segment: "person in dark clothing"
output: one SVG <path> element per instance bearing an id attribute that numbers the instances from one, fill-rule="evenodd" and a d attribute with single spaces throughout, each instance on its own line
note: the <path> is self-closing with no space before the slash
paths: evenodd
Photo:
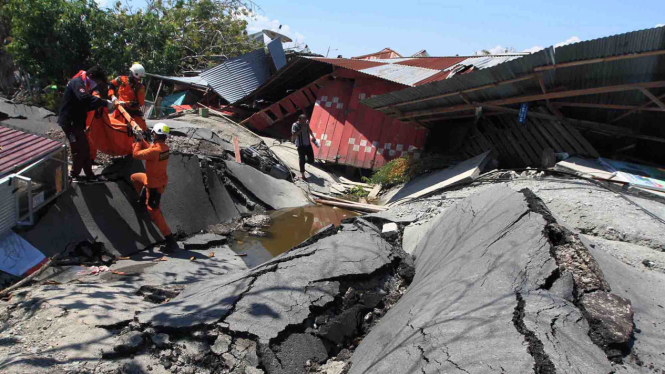
<path id="1" fill-rule="evenodd" d="M 302 180 L 308 180 L 305 176 L 305 163 L 314 164 L 314 155 L 312 145 L 313 142 L 318 148 L 318 144 L 316 139 L 312 133 L 307 118 L 305 114 L 301 114 L 296 122 L 292 126 L 292 141 L 294 141 L 299 155 L 299 163 Z"/>
<path id="2" fill-rule="evenodd" d="M 92 95 L 92 90 L 99 84 L 106 84 L 107 78 L 105 73 L 101 67 L 95 66 L 86 71 L 81 71 L 67 84 L 60 110 L 58 122 L 69 142 L 73 158 L 73 165 L 70 175 L 72 179 L 79 179 L 79 175 L 82 169 L 88 182 L 98 180 L 92 170 L 92 160 L 90 154 L 89 144 L 85 134 L 87 112 L 105 106 L 112 110 L 114 104 L 110 101 Z"/>

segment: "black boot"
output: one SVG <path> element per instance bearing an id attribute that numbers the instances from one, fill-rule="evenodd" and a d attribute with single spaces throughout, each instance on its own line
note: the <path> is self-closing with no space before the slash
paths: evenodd
<path id="1" fill-rule="evenodd" d="M 180 249 L 177 242 L 173 236 L 172 234 L 165 237 L 165 241 L 166 243 L 162 246 L 161 251 L 165 253 L 171 253 L 176 251 Z"/>

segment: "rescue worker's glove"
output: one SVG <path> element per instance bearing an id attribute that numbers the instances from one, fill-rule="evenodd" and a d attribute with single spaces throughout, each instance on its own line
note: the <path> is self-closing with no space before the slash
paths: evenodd
<path id="1" fill-rule="evenodd" d="M 107 108 L 110 112 L 111 111 L 116 107 L 116 104 L 112 101 L 107 101 Z"/>
<path id="2" fill-rule="evenodd" d="M 138 142 L 142 141 L 144 136 L 142 131 L 138 130 L 140 131 L 134 131 L 134 138 L 136 142 Z"/>

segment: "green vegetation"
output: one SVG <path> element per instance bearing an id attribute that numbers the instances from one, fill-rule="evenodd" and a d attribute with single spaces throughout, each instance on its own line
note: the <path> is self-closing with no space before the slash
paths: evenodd
<path id="1" fill-rule="evenodd" d="M 369 195 L 369 191 L 366 191 L 363 187 L 359 186 L 355 186 L 349 190 L 348 194 L 359 198 L 367 197 Z"/>
<path id="2" fill-rule="evenodd" d="M 407 182 L 419 175 L 438 169 L 447 167 L 455 163 L 455 160 L 447 156 L 435 155 L 429 155 L 416 159 L 409 155 L 395 159 L 384 165 L 373 174 L 370 180 L 371 184 L 381 184 L 384 188 Z"/>
<path id="3" fill-rule="evenodd" d="M 239 0 L 149 0 L 146 9 L 133 10 L 119 1 L 111 9 L 100 9 L 94 0 L 0 0 L 0 22 L 5 24 L 0 29 L 9 29 L 10 37 L 0 52 L 7 52 L 22 71 L 30 75 L 35 86 L 41 88 L 47 85 L 54 84 L 61 88 L 77 72 L 96 64 L 103 66 L 111 75 L 126 74 L 132 62 L 141 62 L 149 73 L 172 75 L 188 70 L 204 68 L 225 57 L 231 58 L 256 48 L 256 43 L 247 37 L 244 16 L 248 15 L 247 5 Z"/>

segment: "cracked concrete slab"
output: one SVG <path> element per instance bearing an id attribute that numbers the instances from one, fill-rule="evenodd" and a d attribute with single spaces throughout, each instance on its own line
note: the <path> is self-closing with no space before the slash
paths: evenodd
<path id="1" fill-rule="evenodd" d="M 230 177 L 238 181 L 259 200 L 266 205 L 273 209 L 279 209 L 303 206 L 311 204 L 304 192 L 294 184 L 287 181 L 274 178 L 250 166 L 237 163 L 233 161 L 225 161 L 227 168 L 227 172 Z"/>
<path id="2" fill-rule="evenodd" d="M 215 279 L 189 286 L 177 298 L 142 313 L 138 316 L 140 323 L 148 323 L 157 328 L 182 328 L 215 323 L 223 319 L 231 332 L 248 334 L 257 337 L 258 342 L 266 344 L 281 334 L 288 326 L 301 323 L 310 315 L 310 307 L 323 306 L 332 301 L 339 292 L 339 282 L 335 279 L 370 274 L 391 264 L 395 256 L 392 247 L 382 239 L 379 230 L 367 223 L 352 225 L 354 230 L 342 230 L 335 235 L 324 238 L 308 246 L 293 250 L 249 271 Z"/>
<path id="3" fill-rule="evenodd" d="M 626 364 L 622 366 L 616 366 L 616 374 L 631 373 L 652 373 L 665 370 L 665 338 L 665 278 L 665 274 L 644 268 L 636 268 L 624 263 L 610 254 L 597 247 L 590 247 L 590 251 L 604 271 L 606 278 L 611 285 L 613 293 L 630 300 L 634 311 L 635 340 L 631 355 L 625 359 Z"/>
<path id="4" fill-rule="evenodd" d="M 134 203 L 139 197 L 128 180 L 132 172 L 139 172 L 143 170 L 141 163 L 135 161 L 121 162 L 108 168 L 114 174 L 125 178 L 125 181 L 113 182 L 92 185 L 72 184 L 70 190 L 56 200 L 45 212 L 43 217 L 29 230 L 22 234 L 27 240 L 46 255 L 51 256 L 63 250 L 69 244 L 85 240 L 95 240 L 103 242 L 108 250 L 117 255 L 125 256 L 143 249 L 163 239 L 159 231 L 151 220 L 145 208 Z M 199 232 L 210 226 L 239 216 L 240 214 L 227 191 L 210 168 L 205 168 L 208 182 L 204 184 L 200 163 L 197 156 L 171 155 L 168 169 L 169 183 L 161 200 L 161 208 L 167 223 L 173 232 L 188 235 Z M 67 222 L 67 228 L 62 227 L 62 222 Z"/>
<path id="5" fill-rule="evenodd" d="M 566 342 L 549 343 L 546 335 L 552 319 L 542 312 L 553 304 L 562 305 L 561 309 L 580 313 L 574 305 L 542 288 L 558 267 L 550 252 L 552 247 L 545 232 L 548 221 L 531 207 L 525 195 L 504 187 L 496 187 L 472 196 L 451 207 L 434 223 L 428 236 L 420 241 L 414 252 L 416 256 L 416 277 L 405 295 L 368 334 L 354 353 L 350 373 L 481 372 L 550 372 L 551 367 L 561 368 L 561 372 L 607 373 L 613 369 L 604 352 L 590 341 L 583 324 L 555 324 L 559 337 Z"/>
<path id="6" fill-rule="evenodd" d="M 56 121 L 55 113 L 41 107 L 33 106 L 22 104 L 15 104 L 0 100 L 0 113 L 3 113 L 10 118 L 24 118 L 32 120 L 57 122 Z"/>

